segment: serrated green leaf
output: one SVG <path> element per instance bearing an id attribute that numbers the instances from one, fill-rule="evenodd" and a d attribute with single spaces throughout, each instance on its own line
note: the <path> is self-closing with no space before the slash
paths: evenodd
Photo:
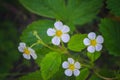
<path id="1" fill-rule="evenodd" d="M 80 75 L 76 77 L 76 80 L 86 80 L 86 79 L 88 76 L 90 72 L 89 73 L 89 69 L 85 68 L 81 70 L 80 71 Z"/>
<path id="2" fill-rule="evenodd" d="M 91 20 L 95 18 L 101 7 L 103 2 L 103 0 L 68 0 L 68 2 L 67 9 L 69 14 L 66 15 L 70 18 L 67 18 L 72 21 L 73 24 L 80 24 L 81 25 L 91 21 Z"/>
<path id="3" fill-rule="evenodd" d="M 68 49 L 69 49 L 73 51 L 80 51 L 84 49 L 86 47 L 83 43 L 84 38 L 88 37 L 87 36 L 87 34 L 76 34 L 72 36 L 68 44 Z"/>
<path id="4" fill-rule="evenodd" d="M 24 77 L 20 77 L 19 80 L 42 80 L 41 73 L 40 71 L 35 71 L 37 72 L 33 72 L 23 76 Z"/>
<path id="5" fill-rule="evenodd" d="M 119 47 L 120 41 L 120 23 L 119 22 L 108 19 L 102 19 L 101 22 L 100 26 L 99 24 L 100 30 L 100 31 L 102 34 L 104 38 L 105 47 L 106 47 L 108 51 L 109 49 L 109 53 L 116 56 L 120 56 L 120 45 Z"/>
<path id="6" fill-rule="evenodd" d="M 61 62 L 61 54 L 56 52 L 51 52 L 49 53 L 45 56 L 41 62 L 41 73 L 44 80 L 47 80 L 53 76 L 59 69 Z"/>
<path id="7" fill-rule="evenodd" d="M 120 0 L 107 0 L 107 8 L 111 10 L 111 12 L 117 16 L 120 16 Z"/>
<path id="8" fill-rule="evenodd" d="M 62 15 L 60 13 L 64 14 L 61 12 L 63 12 L 64 2 L 64 0 L 20 0 L 20 3 L 24 5 L 23 6 L 29 10 L 30 11 L 39 15 L 52 18 L 59 17 Z M 58 13 L 59 11 L 59 15 Z"/>
<path id="9" fill-rule="evenodd" d="M 99 58 L 101 54 L 100 52 L 91 53 L 87 52 L 87 55 L 89 59 L 93 62 Z"/>
<path id="10" fill-rule="evenodd" d="M 82 25 L 91 21 L 96 18 L 96 16 L 100 9 L 103 3 L 103 0 L 67 0 L 69 1 L 61 0 L 20 0 L 21 4 L 30 11 L 39 15 L 52 18 L 56 18 L 55 19 L 63 21 L 66 25 L 71 24 L 69 25 L 73 24 L 74 26 L 70 26 L 72 31 L 75 28 L 73 27 L 77 24 Z"/>
<path id="11" fill-rule="evenodd" d="M 47 34 L 47 30 L 49 27 L 53 27 L 54 23 L 53 21 L 45 20 L 38 20 L 40 21 L 36 21 L 29 25 L 28 26 L 23 32 L 21 37 L 21 41 L 25 42 L 26 44 L 30 46 L 31 45 L 37 41 L 38 40 L 33 34 L 34 31 L 37 31 L 39 36 L 40 36 L 40 37 L 46 44 L 49 43 L 50 43 L 51 39 L 50 38 Z M 39 47 L 40 49 L 40 46 Z"/>

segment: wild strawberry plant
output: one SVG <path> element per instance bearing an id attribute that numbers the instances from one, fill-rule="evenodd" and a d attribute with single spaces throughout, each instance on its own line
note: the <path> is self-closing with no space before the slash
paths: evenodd
<path id="1" fill-rule="evenodd" d="M 120 56 L 120 35 L 119 37 L 120 31 L 120 25 L 119 20 L 116 20 L 117 15 L 119 18 L 120 14 L 120 10 L 119 6 L 120 0 L 20 0 L 20 3 L 27 9 L 33 13 L 43 17 L 45 17 L 45 19 L 43 19 L 37 20 L 28 25 L 26 29 L 23 32 L 21 36 L 21 41 L 19 47 L 18 46 L 19 51 L 23 53 L 23 57 L 28 60 L 33 59 L 34 59 L 40 68 L 40 69 L 34 72 L 20 78 L 20 80 L 32 79 L 35 80 L 87 80 L 85 79 L 94 80 L 103 80 L 101 79 L 110 80 L 119 79 L 120 74 L 120 70 L 114 71 L 110 71 L 114 74 L 107 76 L 104 75 L 106 71 L 105 71 L 103 67 L 97 65 L 96 61 L 100 59 L 104 54 L 109 54 L 112 56 Z M 104 4 L 106 4 L 105 9 L 109 10 L 109 14 L 113 14 L 113 17 L 105 16 L 104 18 L 99 16 Z M 95 21 L 97 21 L 97 25 L 93 28 L 97 28 L 95 29 L 90 29 L 93 27 L 85 27 L 88 26 L 84 24 L 86 24 L 90 25 L 95 23 Z M 86 31 L 82 32 L 76 29 L 83 29 L 83 26 L 85 30 Z M 103 64 L 104 66 L 104 61 Z"/>

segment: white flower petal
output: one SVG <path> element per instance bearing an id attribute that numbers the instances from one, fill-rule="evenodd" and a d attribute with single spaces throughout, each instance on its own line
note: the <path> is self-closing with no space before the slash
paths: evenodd
<path id="1" fill-rule="evenodd" d="M 70 38 L 69 34 L 63 34 L 61 37 L 62 41 L 65 43 L 67 43 L 70 39 Z"/>
<path id="2" fill-rule="evenodd" d="M 24 42 L 20 42 L 19 45 L 21 47 L 26 47 L 26 44 Z"/>
<path id="3" fill-rule="evenodd" d="M 87 51 L 91 53 L 94 53 L 95 51 L 95 47 L 91 46 L 88 46 Z"/>
<path id="4" fill-rule="evenodd" d="M 18 49 L 20 52 L 24 52 L 24 48 L 19 46 Z"/>
<path id="5" fill-rule="evenodd" d="M 68 70 L 65 70 L 65 75 L 68 76 L 72 76 L 72 71 L 70 69 L 66 69 Z"/>
<path id="6" fill-rule="evenodd" d="M 83 41 L 83 42 L 86 46 L 90 45 L 90 40 L 87 38 L 86 37 Z"/>
<path id="7" fill-rule="evenodd" d="M 50 36 L 54 36 L 56 32 L 56 30 L 55 29 L 49 28 L 47 31 L 47 35 Z"/>
<path id="8" fill-rule="evenodd" d="M 62 32 L 65 33 L 69 32 L 70 30 L 70 28 L 66 25 L 64 25 L 62 29 Z"/>
<path id="9" fill-rule="evenodd" d="M 30 50 L 30 55 L 31 55 L 33 59 L 37 59 L 37 56 L 35 52 L 32 48 L 28 48 L 29 52 Z"/>
<path id="10" fill-rule="evenodd" d="M 55 37 L 52 38 L 52 43 L 55 45 L 59 45 L 60 43 L 60 38 L 55 36 Z"/>
<path id="11" fill-rule="evenodd" d="M 95 46 L 96 50 L 97 51 L 103 50 L 102 49 L 102 45 L 100 44 L 98 44 Z"/>
<path id="12" fill-rule="evenodd" d="M 74 64 L 74 60 L 72 58 L 68 58 L 68 61 L 70 64 Z"/>
<path id="13" fill-rule="evenodd" d="M 96 34 L 94 32 L 90 32 L 88 35 L 88 38 L 92 40 L 96 38 Z"/>
<path id="14" fill-rule="evenodd" d="M 63 23 L 60 21 L 56 21 L 54 24 L 54 25 L 57 30 L 62 30 L 63 26 Z"/>
<path id="15" fill-rule="evenodd" d="M 81 67 L 79 62 L 75 62 L 75 64 L 74 64 L 76 69 L 80 69 Z"/>
<path id="16" fill-rule="evenodd" d="M 97 43 L 103 43 L 104 41 L 103 37 L 100 35 L 98 35 L 96 39 Z"/>
<path id="17" fill-rule="evenodd" d="M 77 69 L 75 69 L 74 72 L 74 76 L 78 76 L 80 73 L 81 72 Z"/>
<path id="18" fill-rule="evenodd" d="M 18 48 L 19 51 L 22 52 L 23 52 L 26 47 L 26 44 L 24 42 L 20 42 Z"/>
<path id="19" fill-rule="evenodd" d="M 23 56 L 24 58 L 29 60 L 31 58 L 30 55 L 28 55 L 24 53 L 23 52 Z"/>
<path id="20" fill-rule="evenodd" d="M 33 59 L 37 59 L 37 57 L 36 53 L 31 53 L 31 55 Z"/>
<path id="21" fill-rule="evenodd" d="M 62 67 L 66 69 L 67 68 L 69 67 L 69 63 L 66 61 L 64 61 L 62 65 Z"/>

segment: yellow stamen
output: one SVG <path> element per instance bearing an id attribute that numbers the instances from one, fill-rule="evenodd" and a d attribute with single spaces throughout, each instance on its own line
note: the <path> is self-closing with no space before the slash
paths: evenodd
<path id="1" fill-rule="evenodd" d="M 56 36 L 60 37 L 62 35 L 62 31 L 61 30 L 57 30 L 56 32 Z"/>
<path id="2" fill-rule="evenodd" d="M 97 43 L 95 39 L 93 40 L 91 40 L 91 44 L 92 46 L 96 46 Z"/>
<path id="3" fill-rule="evenodd" d="M 75 68 L 74 64 L 70 64 L 69 67 L 69 69 L 73 71 Z"/>
<path id="4" fill-rule="evenodd" d="M 30 52 L 27 47 L 26 49 L 25 47 L 24 52 L 26 54 L 30 54 Z"/>

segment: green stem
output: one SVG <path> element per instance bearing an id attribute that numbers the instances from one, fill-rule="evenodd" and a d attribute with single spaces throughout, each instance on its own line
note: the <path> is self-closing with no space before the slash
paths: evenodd
<path id="1" fill-rule="evenodd" d="M 62 46 L 62 48 L 65 48 L 65 46 L 63 42 L 61 42 Z"/>
<path id="2" fill-rule="evenodd" d="M 39 43 L 37 42 L 34 43 L 30 46 L 31 48 Z"/>
<path id="3" fill-rule="evenodd" d="M 40 44 L 41 44 L 50 49 L 55 51 L 57 50 L 53 48 L 44 43 L 40 37 L 39 36 L 36 30 L 35 32 L 34 30 L 33 35 L 39 40 L 34 44 L 33 45 L 33 46 L 39 43 Z"/>
<path id="4" fill-rule="evenodd" d="M 41 44 L 46 47 L 54 51 L 60 52 L 60 51 L 53 48 L 46 44 L 42 41 L 42 42 L 38 40 L 38 43 Z"/>
<path id="5" fill-rule="evenodd" d="M 38 34 L 37 31 L 33 31 L 33 35 L 39 40 L 41 40 L 41 39 Z"/>
<path id="6" fill-rule="evenodd" d="M 91 68 L 91 66 L 90 65 L 82 64 L 81 65 L 81 66 L 89 68 Z"/>

